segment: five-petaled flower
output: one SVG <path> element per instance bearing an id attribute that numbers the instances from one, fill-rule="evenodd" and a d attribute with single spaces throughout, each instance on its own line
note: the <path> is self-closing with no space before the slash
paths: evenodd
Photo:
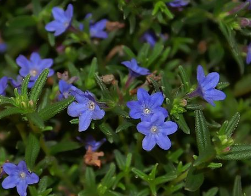
<path id="1" fill-rule="evenodd" d="M 246 63 L 249 64 L 251 63 L 251 43 L 250 43 L 247 48 L 247 54 L 246 59 Z"/>
<path id="2" fill-rule="evenodd" d="M 19 74 L 23 77 L 25 77 L 29 74 L 31 75 L 28 87 L 32 87 L 39 75 L 45 69 L 50 68 L 53 64 L 53 60 L 48 58 L 49 59 L 41 59 L 40 55 L 37 52 L 33 52 L 30 57 L 30 60 L 28 60 L 25 56 L 21 55 L 20 54 L 16 60 L 16 63 L 22 68 L 19 70 Z M 52 76 L 54 74 L 54 70 L 53 69 L 49 69 L 49 72 L 48 77 Z M 17 83 L 19 83 L 18 80 Z"/>
<path id="3" fill-rule="evenodd" d="M 172 7 L 182 7 L 188 5 L 189 1 L 190 0 L 175 0 L 171 2 L 168 4 Z"/>
<path id="4" fill-rule="evenodd" d="M 55 20 L 49 23 L 45 26 L 45 29 L 50 32 L 51 32 L 55 31 L 54 35 L 57 36 L 61 35 L 63 33 L 70 27 L 73 15 L 73 8 L 72 4 L 69 4 L 65 12 L 62 8 L 56 7 L 55 6 L 52 10 L 52 13 Z"/>
<path id="5" fill-rule="evenodd" d="M 167 136 L 176 132 L 178 127 L 176 123 L 169 121 L 165 122 L 165 116 L 161 113 L 155 113 L 151 118 L 146 121 L 140 122 L 137 126 L 137 130 L 141 133 L 145 135 L 145 137 L 142 142 L 142 146 L 144 150 L 148 151 L 152 150 L 157 143 L 159 147 L 165 150 L 168 150 L 171 146 L 171 142 L 169 138 Z"/>
<path id="6" fill-rule="evenodd" d="M 5 76 L 1 78 L 0 81 L 0 95 L 5 95 L 5 91 L 8 85 L 7 86 L 8 78 L 8 77 Z"/>
<path id="7" fill-rule="evenodd" d="M 73 88 L 71 92 L 71 93 L 75 98 L 76 102 L 71 103 L 68 107 L 67 111 L 69 116 L 74 117 L 79 117 L 79 132 L 87 130 L 92 120 L 98 120 L 103 118 L 105 114 L 105 111 L 101 109 L 95 100 L 94 95 L 91 93 L 87 91 L 88 92 L 83 92 L 77 88 Z"/>
<path id="8" fill-rule="evenodd" d="M 88 148 L 91 148 L 92 152 L 93 152 L 97 151 L 100 147 L 106 140 L 105 138 L 101 139 L 103 140 L 97 141 L 92 137 L 94 136 L 88 135 L 86 139 L 85 140 L 85 149 L 88 150 Z"/>
<path id="9" fill-rule="evenodd" d="M 138 66 L 136 59 L 132 59 L 131 61 L 125 61 L 120 64 L 122 64 L 126 66 L 129 70 L 130 75 L 133 77 L 137 77 L 143 75 L 149 75 L 150 73 L 150 71 L 148 69 Z"/>
<path id="10" fill-rule="evenodd" d="M 91 38 L 95 38 L 106 39 L 108 37 L 108 33 L 105 30 L 107 21 L 108 21 L 107 19 L 103 19 L 99 21 L 95 23 L 94 24 L 93 20 L 90 20 L 89 30 Z M 79 28 L 82 32 L 84 28 L 84 26 L 85 25 L 81 24 L 80 23 Z M 88 13 L 90 14 L 87 14 L 85 18 L 87 19 L 92 17 L 92 14 Z"/>
<path id="11" fill-rule="evenodd" d="M 27 194 L 27 186 L 33 184 L 38 183 L 39 179 L 39 177 L 34 173 L 29 172 L 27 168 L 26 164 L 24 161 L 20 161 L 18 165 L 16 165 L 12 163 L 5 163 L 3 166 L 3 171 L 10 176 L 6 177 L 2 183 L 2 187 L 5 189 L 8 189 L 16 187 L 17 189 L 18 194 L 21 196 L 26 196 Z"/>
<path id="12" fill-rule="evenodd" d="M 214 101 L 223 100 L 227 97 L 226 96 L 225 93 L 219 90 L 215 89 L 219 81 L 219 74 L 216 72 L 209 73 L 206 77 L 203 70 L 203 69 L 201 65 L 200 64 L 197 68 L 197 76 L 198 86 L 196 90 L 189 94 L 187 95 L 190 97 L 200 96 L 213 106 L 215 106 L 215 105 Z"/>
<path id="13" fill-rule="evenodd" d="M 164 100 L 163 94 L 160 92 L 155 93 L 151 95 L 149 95 L 147 91 L 141 88 L 137 90 L 137 96 L 138 100 L 136 101 L 131 101 L 127 102 L 127 107 L 131 109 L 130 110 L 129 114 L 131 118 L 136 119 L 146 120 L 148 119 L 154 114 L 158 112 L 162 113 L 164 117 L 168 117 L 168 113 L 166 109 L 162 107 L 161 106 Z"/>

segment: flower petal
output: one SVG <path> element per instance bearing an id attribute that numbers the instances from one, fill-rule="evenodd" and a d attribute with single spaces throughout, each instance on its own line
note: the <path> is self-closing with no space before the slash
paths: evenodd
<path id="1" fill-rule="evenodd" d="M 155 125 L 160 125 L 164 123 L 165 117 L 161 112 L 156 112 L 156 114 L 155 112 L 151 118 L 151 123 Z"/>
<path id="2" fill-rule="evenodd" d="M 53 60 L 48 58 L 49 59 L 42 59 L 39 63 L 40 70 L 45 70 L 43 69 L 50 68 L 53 64 Z"/>
<path id="3" fill-rule="evenodd" d="M 64 21 L 65 17 L 64 10 L 61 8 L 57 7 L 53 7 L 52 12 L 54 18 L 59 21 Z"/>
<path id="4" fill-rule="evenodd" d="M 104 29 L 105 29 L 107 21 L 107 19 L 103 19 L 101 20 L 97 22 L 96 22 L 94 26 L 96 27 L 94 28 L 100 31 Z"/>
<path id="5" fill-rule="evenodd" d="M 92 117 L 93 120 L 98 120 L 103 118 L 105 114 L 105 111 L 101 109 L 100 108 L 96 103 L 95 106 L 95 107 Z"/>
<path id="6" fill-rule="evenodd" d="M 73 117 L 77 117 L 81 115 L 81 113 L 82 113 L 87 109 L 85 105 L 84 104 L 80 104 L 76 102 L 71 103 L 68 107 L 67 112 L 69 116 Z"/>
<path id="7" fill-rule="evenodd" d="M 21 161 L 17 164 L 19 165 L 17 166 L 19 170 L 24 171 L 24 172 L 28 171 L 27 166 L 25 161 Z"/>
<path id="8" fill-rule="evenodd" d="M 34 184 L 39 182 L 39 178 L 38 175 L 34 174 L 36 173 L 31 173 L 31 174 L 27 176 L 26 180 L 27 184 Z"/>
<path id="9" fill-rule="evenodd" d="M 148 102 L 149 99 L 150 101 L 150 96 L 146 90 L 142 88 L 141 88 L 137 90 L 137 96 L 138 100 L 144 102 L 142 103 L 147 102 Z"/>
<path id="10" fill-rule="evenodd" d="M 176 132 L 178 128 L 177 124 L 171 121 L 166 121 L 168 122 L 164 122 L 164 124 L 159 128 L 160 132 L 164 134 L 164 135 L 168 135 L 172 134 Z"/>
<path id="11" fill-rule="evenodd" d="M 215 100 L 224 100 L 226 98 L 226 94 L 223 92 L 219 90 L 215 89 L 209 89 L 211 90 L 206 90 L 208 91 L 204 92 L 204 98 Z"/>
<path id="12" fill-rule="evenodd" d="M 4 172 L 8 174 L 9 175 L 17 170 L 17 166 L 15 164 L 11 163 L 5 163 L 3 166 L 3 168 Z"/>
<path id="13" fill-rule="evenodd" d="M 27 196 L 27 189 L 28 185 L 25 180 L 20 180 L 18 184 L 17 185 L 17 191 L 20 196 Z"/>
<path id="14" fill-rule="evenodd" d="M 155 135 L 157 142 L 157 143 L 161 149 L 162 148 L 164 150 L 168 150 L 171 146 L 171 142 L 169 138 L 166 136 L 160 133 L 159 133 Z"/>
<path id="15" fill-rule="evenodd" d="M 161 106 L 164 100 L 164 97 L 162 93 L 160 92 L 159 92 L 152 94 L 150 97 L 150 103 L 151 107 L 156 107 Z"/>
<path id="16" fill-rule="evenodd" d="M 59 27 L 60 29 L 62 25 L 63 24 L 57 21 L 53 21 L 51 22 L 47 24 L 46 24 L 45 28 L 46 30 L 51 32 L 52 31 L 56 31 Z"/>
<path id="17" fill-rule="evenodd" d="M 197 70 L 197 80 L 199 84 L 202 83 L 205 78 L 204 70 L 203 69 L 201 65 L 198 65 Z"/>
<path id="18" fill-rule="evenodd" d="M 67 8 L 65 12 L 65 16 L 66 16 L 68 20 L 72 20 L 71 19 L 73 16 L 73 12 L 74 8 L 73 8 L 72 4 L 69 4 L 67 7 Z"/>
<path id="19" fill-rule="evenodd" d="M 30 62 L 31 60 L 32 64 L 38 65 L 38 63 L 41 59 L 39 54 L 37 52 L 33 52 L 30 57 Z"/>
<path id="20" fill-rule="evenodd" d="M 61 28 L 56 29 L 55 33 L 53 34 L 56 36 L 58 36 L 65 32 L 67 28 L 63 26 L 59 27 Z"/>
<path id="21" fill-rule="evenodd" d="M 142 110 L 132 109 L 131 111 L 130 109 L 129 116 L 134 119 L 138 119 L 142 117 L 143 117 L 142 112 Z"/>
<path id="22" fill-rule="evenodd" d="M 93 111 L 89 110 L 84 111 L 80 116 L 79 119 L 79 132 L 81 132 L 87 130 L 90 125 L 92 118 Z"/>
<path id="23" fill-rule="evenodd" d="M 30 63 L 30 62 L 25 56 L 21 55 L 19 55 L 16 60 L 16 63 L 21 67 L 29 67 Z"/>
<path id="24" fill-rule="evenodd" d="M 152 125 L 150 122 L 140 122 L 139 124 L 138 122 L 137 129 L 138 131 L 143 134 L 146 135 L 150 134 L 150 130 Z"/>
<path id="25" fill-rule="evenodd" d="M 219 74 L 215 72 L 211 72 L 213 73 L 209 73 L 201 84 L 200 84 L 203 89 L 204 90 L 202 91 L 207 90 L 211 88 L 215 88 L 219 81 Z"/>
<path id="26" fill-rule="evenodd" d="M 13 188 L 18 184 L 19 180 L 17 177 L 13 176 L 9 176 L 7 177 L 6 177 L 2 183 L 2 187 L 5 189 L 8 189 Z"/>
<path id="27" fill-rule="evenodd" d="M 153 134 L 150 134 L 146 136 L 145 137 L 142 142 L 142 146 L 144 150 L 149 151 L 153 149 L 153 148 L 156 144 L 155 138 Z"/>

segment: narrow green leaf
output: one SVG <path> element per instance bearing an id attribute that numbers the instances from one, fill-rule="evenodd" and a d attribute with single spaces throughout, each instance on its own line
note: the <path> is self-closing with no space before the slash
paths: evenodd
<path id="1" fill-rule="evenodd" d="M 152 64 L 153 64 L 156 59 L 161 55 L 164 48 L 164 45 L 162 43 L 159 43 L 155 44 L 155 45 L 152 52 L 146 65 L 146 67 L 148 67 Z"/>
<path id="2" fill-rule="evenodd" d="M 36 105 L 43 88 L 45 83 L 47 79 L 47 77 L 49 73 L 49 69 L 45 69 L 39 76 L 36 81 L 34 85 L 31 90 L 29 99 L 32 100 L 34 105 Z"/>
<path id="3" fill-rule="evenodd" d="M 28 85 L 30 78 L 30 74 L 28 74 L 24 79 L 22 83 L 21 90 L 21 95 L 23 96 L 27 96 L 28 98 Z"/>
<path id="4" fill-rule="evenodd" d="M 36 126 L 41 129 L 45 129 L 43 128 L 45 127 L 43 119 L 41 118 L 37 112 L 33 112 L 33 113 L 26 114 L 27 118 Z"/>
<path id="5" fill-rule="evenodd" d="M 125 166 L 125 160 L 126 160 L 124 156 L 117 150 L 114 150 L 114 153 L 117 164 L 120 170 L 124 170 Z"/>
<path id="6" fill-rule="evenodd" d="M 184 85 L 185 92 L 188 92 L 190 87 L 190 81 L 188 76 L 186 72 L 183 67 L 184 66 L 179 66 L 178 70 L 179 68 L 179 74 L 182 81 L 183 87 Z"/>
<path id="7" fill-rule="evenodd" d="M 240 176 L 236 176 L 233 189 L 233 196 L 243 196 L 242 188 L 241 181 L 241 177 Z"/>
<path id="8" fill-rule="evenodd" d="M 219 189 L 217 187 L 213 187 L 215 188 L 212 188 L 205 193 L 203 193 L 203 196 L 215 196 L 217 193 Z"/>
<path id="9" fill-rule="evenodd" d="M 9 66 L 10 67 L 14 70 L 17 70 L 18 68 L 18 67 L 15 61 L 10 55 L 6 54 L 5 54 L 4 58 L 5 56 L 5 60 Z"/>
<path id="10" fill-rule="evenodd" d="M 14 105 L 14 103 L 13 99 L 0 95 L 0 105 L 9 104 Z"/>
<path id="11" fill-rule="evenodd" d="M 142 179 L 146 181 L 148 181 L 148 175 L 139 170 L 135 168 L 132 168 L 132 172 L 137 176 L 135 177 L 140 177 Z"/>
<path id="12" fill-rule="evenodd" d="M 94 189 L 96 187 L 95 174 L 92 168 L 90 167 L 86 167 L 85 174 L 85 184 L 86 188 Z"/>
<path id="13" fill-rule="evenodd" d="M 125 121 L 118 126 L 116 130 L 116 133 L 118 133 L 124 130 L 126 130 L 130 127 L 134 125 L 133 124 L 125 120 Z"/>
<path id="14" fill-rule="evenodd" d="M 40 0 L 32 0 L 32 6 L 34 15 L 38 16 L 41 10 L 41 7 Z"/>
<path id="15" fill-rule="evenodd" d="M 227 160 L 241 160 L 250 159 L 251 157 L 251 145 L 248 145 L 242 144 L 240 145 L 234 145 L 230 147 L 230 151 L 228 153 L 220 155 L 221 156 L 217 156 L 218 159 Z"/>
<path id="16" fill-rule="evenodd" d="M 186 190 L 194 192 L 194 191 L 198 190 L 203 183 L 204 179 L 204 173 L 201 172 L 197 170 L 196 169 L 195 167 L 191 167 L 188 172 L 188 174 L 186 180 L 185 188 Z"/>
<path id="17" fill-rule="evenodd" d="M 177 175 L 172 172 L 169 173 L 171 174 L 167 174 L 156 178 L 154 181 L 156 185 L 160 184 L 164 184 L 165 183 L 173 180 L 177 178 Z"/>
<path id="18" fill-rule="evenodd" d="M 27 144 L 25 154 L 25 158 L 28 168 L 32 170 L 36 161 L 38 155 L 40 150 L 40 146 L 39 141 L 36 136 L 32 133 L 29 134 L 29 135 Z"/>
<path id="19" fill-rule="evenodd" d="M 24 114 L 24 111 L 18 108 L 14 107 L 9 107 L 11 108 L 8 108 L 0 112 L 0 119 L 4 118 L 4 117 L 16 114 Z"/>
<path id="20" fill-rule="evenodd" d="M 39 182 L 38 193 L 41 193 L 45 191 L 48 185 L 49 177 L 48 176 L 44 176 Z"/>
<path id="21" fill-rule="evenodd" d="M 229 121 L 226 127 L 225 132 L 225 133 L 228 137 L 229 139 L 233 133 L 233 132 L 236 128 L 238 125 L 240 118 L 240 114 L 237 112 Z"/>
<path id="22" fill-rule="evenodd" d="M 135 58 L 136 58 L 136 56 L 132 51 L 131 49 L 124 45 L 123 48 L 124 52 L 127 54 L 130 59 Z"/>
<path id="23" fill-rule="evenodd" d="M 111 100 L 112 98 L 109 91 L 98 75 L 98 73 L 95 73 L 95 79 L 99 86 L 102 92 L 103 97 L 106 99 L 107 99 Z"/>
<path id="24" fill-rule="evenodd" d="M 158 163 L 156 163 L 153 168 L 149 175 L 149 180 L 154 180 L 155 178 L 157 169 Z"/>
<path id="25" fill-rule="evenodd" d="M 87 89 L 88 89 L 92 88 L 95 84 L 95 78 L 94 80 L 95 76 L 95 73 L 98 67 L 97 60 L 97 59 L 98 58 L 94 57 L 91 63 L 91 65 L 89 71 L 88 76 L 86 80 L 86 85 Z"/>
<path id="26" fill-rule="evenodd" d="M 116 136 L 115 132 L 113 130 L 110 126 L 110 125 L 106 123 L 101 123 L 103 124 L 99 125 L 100 130 L 106 135 L 107 139 L 110 143 L 111 143 L 115 142 L 113 141 L 117 139 Z"/>
<path id="27" fill-rule="evenodd" d="M 45 121 L 53 117 L 57 114 L 63 110 L 74 101 L 74 96 L 73 98 L 72 96 L 68 98 L 63 100 L 47 106 L 38 112 L 39 116 Z"/>
<path id="28" fill-rule="evenodd" d="M 160 84 L 155 80 L 154 81 L 153 77 L 150 77 L 150 80 L 154 87 L 155 92 L 160 92 L 160 88 L 161 88 Z"/>
<path id="29" fill-rule="evenodd" d="M 54 47 L 55 45 L 55 37 L 52 33 L 48 33 L 48 40 L 51 47 Z"/>
<path id="30" fill-rule="evenodd" d="M 36 25 L 36 21 L 34 17 L 30 15 L 21 15 L 23 16 L 19 16 L 12 18 L 9 22 L 9 27 L 12 28 L 22 28 L 31 26 L 35 26 Z"/>
<path id="31" fill-rule="evenodd" d="M 128 153 L 127 158 L 126 156 L 126 161 L 125 165 L 126 169 L 129 169 L 131 165 L 132 157 L 132 153 Z"/>
<path id="32" fill-rule="evenodd" d="M 206 121 L 204 117 L 203 112 L 200 110 L 196 110 L 195 113 L 195 127 L 196 137 L 199 153 L 201 155 L 206 151 L 211 150 L 213 148 L 211 143 L 211 139 L 209 131 L 207 127 Z"/>
<path id="33" fill-rule="evenodd" d="M 130 29 L 129 32 L 131 35 L 134 31 L 136 26 L 136 19 L 135 15 L 131 14 L 129 18 Z"/>
<path id="34" fill-rule="evenodd" d="M 199 104 L 188 104 L 186 107 L 186 109 L 193 110 L 202 110 L 203 108 L 203 106 Z"/>
<path id="35" fill-rule="evenodd" d="M 184 118 L 183 114 L 179 114 L 179 119 L 175 119 L 176 123 L 180 126 L 179 127 L 184 133 L 189 134 L 190 134 L 190 129 L 187 124 Z"/>
<path id="36" fill-rule="evenodd" d="M 50 151 L 52 155 L 54 155 L 58 153 L 63 152 L 74 150 L 79 148 L 82 146 L 79 143 L 70 141 L 62 141 L 60 142 L 55 145 L 50 147 Z"/>
<path id="37" fill-rule="evenodd" d="M 115 172 L 116 167 L 114 163 L 112 163 L 111 162 L 110 167 L 105 176 L 102 180 L 101 182 L 102 186 L 106 186 L 108 188 L 112 186 L 112 182 L 114 181 L 113 179 Z"/>
<path id="38" fill-rule="evenodd" d="M 219 82 L 217 86 L 217 89 L 222 90 L 229 86 L 231 84 L 228 82 Z"/>

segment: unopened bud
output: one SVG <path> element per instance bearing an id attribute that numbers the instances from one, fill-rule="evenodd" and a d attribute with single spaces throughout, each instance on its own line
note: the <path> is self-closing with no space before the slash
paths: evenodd
<path id="1" fill-rule="evenodd" d="M 102 82 L 106 84 L 111 84 L 115 79 L 114 75 L 112 74 L 107 74 L 109 75 L 105 75 L 101 77 Z"/>

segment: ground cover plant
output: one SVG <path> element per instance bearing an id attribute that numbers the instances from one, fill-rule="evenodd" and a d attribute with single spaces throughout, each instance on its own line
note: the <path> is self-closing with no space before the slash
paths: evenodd
<path id="1" fill-rule="evenodd" d="M 122 196 L 126 195 L 137 196 L 190 196 L 198 195 L 209 196 L 236 196 L 251 195 L 251 139 L 250 135 L 251 125 L 251 69 L 249 65 L 251 61 L 250 29 L 251 25 L 251 1 L 229 0 L 123 0 L 96 1 L 44 0 L 20 1 L 0 0 L 0 184 L 0 196 L 18 195 L 23 196 Z"/>

